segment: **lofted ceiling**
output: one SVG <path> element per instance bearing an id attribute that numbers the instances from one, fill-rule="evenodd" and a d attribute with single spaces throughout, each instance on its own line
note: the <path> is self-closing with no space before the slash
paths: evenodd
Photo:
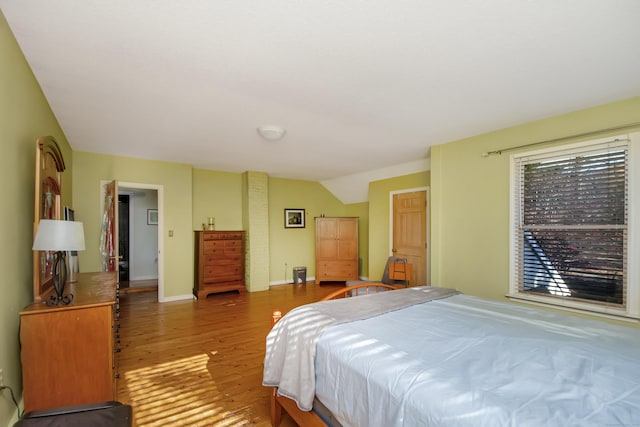
<path id="1" fill-rule="evenodd" d="M 319 0 L 0 0 L 0 7 L 74 150 L 185 163 L 201 168 L 232 172 L 263 171 L 271 176 L 342 183 L 344 177 L 405 164 L 427 163 L 430 146 L 514 125 L 640 95 L 640 0 Z M 255 130 L 266 123 L 286 128 L 285 138 L 275 142 L 264 141 Z"/>

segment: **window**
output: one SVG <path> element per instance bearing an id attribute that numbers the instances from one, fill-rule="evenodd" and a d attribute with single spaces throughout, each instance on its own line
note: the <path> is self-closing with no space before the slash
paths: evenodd
<path id="1" fill-rule="evenodd" d="M 638 297 L 634 263 L 629 262 L 631 242 L 636 240 L 631 232 L 633 207 L 630 188 L 633 186 L 631 140 L 629 136 L 619 137 L 512 155 L 511 244 L 511 272 L 510 297 L 542 303 L 627 317 L 638 317 Z"/>

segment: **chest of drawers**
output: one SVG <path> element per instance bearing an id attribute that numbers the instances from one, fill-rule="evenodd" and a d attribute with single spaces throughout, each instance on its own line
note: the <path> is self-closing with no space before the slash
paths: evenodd
<path id="1" fill-rule="evenodd" d="M 34 303 L 20 312 L 20 333 L 24 407 L 25 412 L 50 408 L 116 400 L 116 361 L 115 352 L 119 351 L 117 338 L 118 330 L 118 296 L 115 272 L 102 273 L 80 273 L 77 282 L 69 284 L 67 291 L 74 295 L 73 301 L 68 305 L 49 307 L 43 303 Z"/>
<path id="2" fill-rule="evenodd" d="M 245 231 L 195 231 L 195 251 L 194 294 L 199 298 L 206 298 L 208 294 L 231 291 L 245 291 L 245 274 L 244 261 L 245 257 L 244 242 Z"/>

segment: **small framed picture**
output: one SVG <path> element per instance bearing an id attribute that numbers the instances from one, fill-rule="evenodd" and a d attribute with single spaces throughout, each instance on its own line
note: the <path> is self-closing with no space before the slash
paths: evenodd
<path id="1" fill-rule="evenodd" d="M 305 209 L 284 209 L 284 220 L 285 228 L 305 228 Z"/>
<path id="2" fill-rule="evenodd" d="M 156 209 L 147 209 L 147 224 L 150 225 L 157 225 L 158 223 L 158 210 Z"/>

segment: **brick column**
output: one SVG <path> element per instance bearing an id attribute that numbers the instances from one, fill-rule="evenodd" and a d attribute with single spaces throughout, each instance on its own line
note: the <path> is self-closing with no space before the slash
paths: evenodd
<path id="1" fill-rule="evenodd" d="M 269 239 L 268 194 L 268 175 L 265 173 L 248 171 L 243 174 L 243 227 L 246 231 L 246 263 L 245 274 L 247 291 L 257 291 L 269 289 L 270 272 Z"/>

